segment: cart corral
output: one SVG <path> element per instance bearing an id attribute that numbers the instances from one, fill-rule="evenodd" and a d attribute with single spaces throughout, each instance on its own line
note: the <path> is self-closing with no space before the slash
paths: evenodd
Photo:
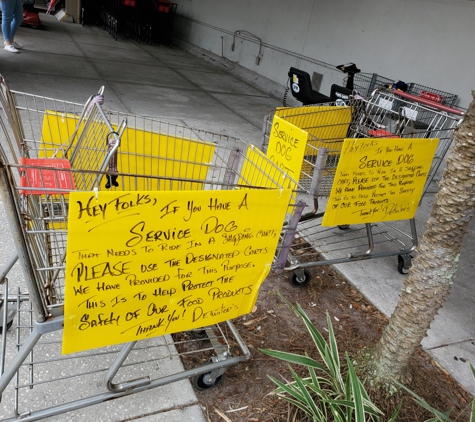
<path id="1" fill-rule="evenodd" d="M 151 118 L 102 109 L 103 89 L 83 105 L 9 90 L 2 80 L 2 128 L 5 138 L 0 151 L 1 189 L 17 251 L 0 275 L 3 281 L 18 257 L 26 280 L 14 290 L 4 282 L 2 350 L 0 388 L 3 406 L 12 405 L 11 420 L 34 420 L 89 406 L 191 377 L 198 390 L 216 386 L 228 366 L 250 359 L 250 353 L 230 320 L 251 311 L 260 287 L 269 272 L 293 271 L 292 283 L 302 285 L 309 281 L 308 267 L 397 255 L 399 272 L 406 273 L 418 240 L 414 215 L 450 146 L 453 133 L 463 113 L 424 95 L 413 95 L 389 89 L 375 90 L 370 98 L 351 99 L 346 106 L 331 104 L 293 108 L 280 108 L 266 118 L 261 150 L 236 138 L 172 124 Z M 93 374 L 95 387 L 76 393 L 77 400 L 61 404 L 47 391 L 52 382 L 58 385 Z M 165 367 L 179 358 L 180 351 L 193 350 L 204 364 L 185 371 L 179 362 L 165 375 L 157 376 L 156 366 Z M 14 325 L 17 330 L 14 355 L 7 360 L 6 330 Z M 41 364 L 50 369 L 36 377 L 34 369 Z M 38 392 L 43 400 L 31 400 Z M 180 346 L 191 341 L 194 347 Z"/>

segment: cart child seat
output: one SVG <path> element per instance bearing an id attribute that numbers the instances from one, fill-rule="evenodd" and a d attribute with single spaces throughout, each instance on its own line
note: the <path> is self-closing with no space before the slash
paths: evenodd
<path id="1" fill-rule="evenodd" d="M 330 101 L 336 103 L 336 105 L 345 105 L 347 104 L 349 100 L 351 95 L 353 95 L 353 90 L 344 87 L 336 84 L 331 85 L 330 96 Z"/>
<path id="2" fill-rule="evenodd" d="M 354 88 L 354 75 L 362 71 L 353 63 L 348 63 L 342 65 L 336 66 L 337 69 L 347 74 L 346 87 L 344 87 L 337 85 L 332 85 L 330 97 L 313 90 L 311 80 L 308 73 L 297 68 L 291 67 L 288 73 L 290 84 L 290 88 L 293 96 L 304 105 L 319 104 L 331 102 L 334 102 L 339 99 L 345 101 L 347 101 Z"/>
<path id="3" fill-rule="evenodd" d="M 290 80 L 290 84 L 292 95 L 299 101 L 306 105 L 324 103 L 331 101 L 329 97 L 318 92 L 313 90 L 310 77 L 308 73 L 297 68 L 291 67 L 288 73 Z"/>

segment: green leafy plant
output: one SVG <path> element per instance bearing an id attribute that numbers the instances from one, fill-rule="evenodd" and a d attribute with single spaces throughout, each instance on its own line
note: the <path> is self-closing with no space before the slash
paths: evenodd
<path id="1" fill-rule="evenodd" d="M 310 320 L 303 309 L 298 305 L 294 305 L 283 298 L 298 317 L 302 320 L 315 344 L 318 352 L 323 361 L 323 365 L 307 355 L 303 355 L 266 349 L 260 349 L 263 353 L 292 364 L 296 364 L 308 368 L 308 377 L 300 377 L 289 364 L 289 368 L 293 380 L 286 383 L 280 381 L 273 377 L 269 378 L 278 386 L 274 393 L 303 411 L 314 422 L 325 422 L 332 420 L 339 422 L 364 422 L 368 421 L 381 422 L 382 412 L 373 404 L 360 380 L 356 374 L 353 364 L 347 355 L 345 355 L 347 366 L 346 374 L 343 373 L 336 341 L 330 317 L 327 312 L 327 320 L 329 336 L 328 343 Z M 400 404 L 388 422 L 395 421 L 400 409 Z"/>
<path id="2" fill-rule="evenodd" d="M 326 422 L 330 420 L 337 422 L 382 422 L 383 413 L 374 405 L 357 375 L 353 364 L 346 353 L 345 357 L 347 366 L 346 374 L 343 373 L 332 323 L 327 312 L 328 336 L 328 343 L 310 320 L 303 309 L 298 304 L 294 305 L 285 298 L 281 296 L 286 303 L 303 322 L 315 344 L 323 363 L 321 364 L 307 354 L 303 355 L 266 349 L 259 349 L 263 353 L 289 363 L 289 369 L 293 380 L 285 383 L 280 381 L 273 377 L 268 376 L 277 386 L 275 394 L 300 409 L 314 422 Z M 429 405 L 424 399 L 400 383 L 394 380 L 394 385 L 406 391 L 421 406 L 433 414 L 433 417 L 425 422 L 455 422 L 450 417 L 450 411 L 443 413 Z M 309 376 L 301 378 L 294 370 L 290 364 L 296 364 L 307 368 Z M 401 401 L 393 414 L 387 422 L 395 422 L 402 405 Z M 471 406 L 470 422 L 475 422 L 475 398 Z M 475 369 L 470 362 L 472 374 L 475 379 Z"/>
<path id="3" fill-rule="evenodd" d="M 422 398 L 402 384 L 398 382 L 394 383 L 411 395 L 415 402 L 433 414 L 435 417 L 430 419 L 425 422 L 449 422 L 454 421 L 450 417 L 450 411 L 443 413 L 439 411 L 431 406 Z M 470 422 L 475 422 L 475 398 L 472 402 L 470 416 Z M 475 370 L 471 362 L 470 367 L 472 374 L 475 380 Z"/>

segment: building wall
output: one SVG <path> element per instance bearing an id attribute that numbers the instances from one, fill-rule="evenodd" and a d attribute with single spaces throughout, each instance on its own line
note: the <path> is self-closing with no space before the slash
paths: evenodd
<path id="1" fill-rule="evenodd" d="M 458 106 L 467 107 L 472 98 L 470 89 L 475 89 L 474 75 L 475 71 L 475 0 L 361 0 L 357 1 L 345 0 L 243 0 L 237 1 L 203 0 L 173 0 L 178 3 L 175 36 L 215 55 L 223 58 L 282 85 L 286 84 L 288 67 L 295 66 L 307 71 L 311 76 L 315 72 L 323 75 L 320 91 L 328 95 L 332 83 L 342 84 L 343 74 L 334 70 L 334 66 L 353 61 L 363 72 L 376 73 L 391 79 L 416 83 L 459 95 Z M 243 31 L 241 35 L 235 35 L 235 31 Z M 262 56 L 256 60 L 260 50 Z"/>

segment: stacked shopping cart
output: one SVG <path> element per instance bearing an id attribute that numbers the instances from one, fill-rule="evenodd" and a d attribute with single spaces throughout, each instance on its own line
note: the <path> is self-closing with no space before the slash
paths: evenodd
<path id="1" fill-rule="evenodd" d="M 1 275 L 5 290 L 2 299 L 3 322 L 0 388 L 5 414 L 10 413 L 12 419 L 35 420 L 88 406 L 191 377 L 196 387 L 203 390 L 218 384 L 228 366 L 249 359 L 250 353 L 230 320 L 252 309 L 260 285 L 273 265 L 275 250 L 281 247 L 281 236 L 292 238 L 304 205 L 296 201 L 296 183 L 256 148 L 235 138 L 167 123 L 150 118 L 104 110 L 102 89 L 83 105 L 10 90 L 1 79 L 2 137 L 0 152 L 0 189 L 25 279 L 15 292 L 5 278 L 16 259 L 15 255 Z M 178 360 L 181 353 L 196 353 L 199 366 L 185 371 Z M 12 309 L 15 316 L 16 339 L 9 349 Z M 63 403 L 54 392 L 72 390 L 72 400 Z"/>
<path id="2" fill-rule="evenodd" d="M 364 91 L 369 97 L 356 96 L 347 107 L 330 104 L 292 108 L 280 108 L 265 118 L 262 148 L 274 162 L 292 170 L 301 187 L 308 192 L 303 201 L 313 205 L 313 210 L 302 216 L 298 229 L 306 247 L 300 247 L 292 254 L 283 256 L 277 263 L 277 269 L 294 272 L 293 284 L 305 285 L 310 279 L 310 273 L 306 269 L 311 267 L 390 256 L 398 256 L 398 271 L 404 274 L 411 265 L 411 256 L 418 242 L 414 215 L 421 197 L 426 193 L 450 146 L 454 132 L 464 113 L 443 103 L 452 103 L 457 98 L 438 91 L 432 94 L 430 88 L 419 89 L 416 95 L 379 86 L 388 82 L 374 75 L 364 75 L 355 81 L 355 88 Z M 301 139 L 306 139 L 301 155 L 292 160 L 297 167 L 288 164 L 282 165 L 282 159 L 276 153 L 276 139 L 284 121 L 287 126 L 287 133 L 300 133 Z M 372 217 L 365 223 L 366 216 L 386 209 L 386 216 Z M 414 146 L 420 145 L 420 151 L 415 155 L 410 142 L 404 147 L 409 139 L 414 140 Z M 401 208 L 411 208 L 411 212 L 399 219 Z M 349 223 L 353 218 L 350 214 L 361 216 L 359 224 Z M 406 195 L 406 199 L 393 199 L 401 192 Z M 402 151 L 395 159 L 391 158 L 395 151 Z M 422 168 L 418 160 L 428 160 Z M 346 164 L 341 164 L 342 156 L 346 156 Z M 320 259 L 315 260 L 316 251 Z M 346 212 L 339 212 L 345 206 Z"/>

